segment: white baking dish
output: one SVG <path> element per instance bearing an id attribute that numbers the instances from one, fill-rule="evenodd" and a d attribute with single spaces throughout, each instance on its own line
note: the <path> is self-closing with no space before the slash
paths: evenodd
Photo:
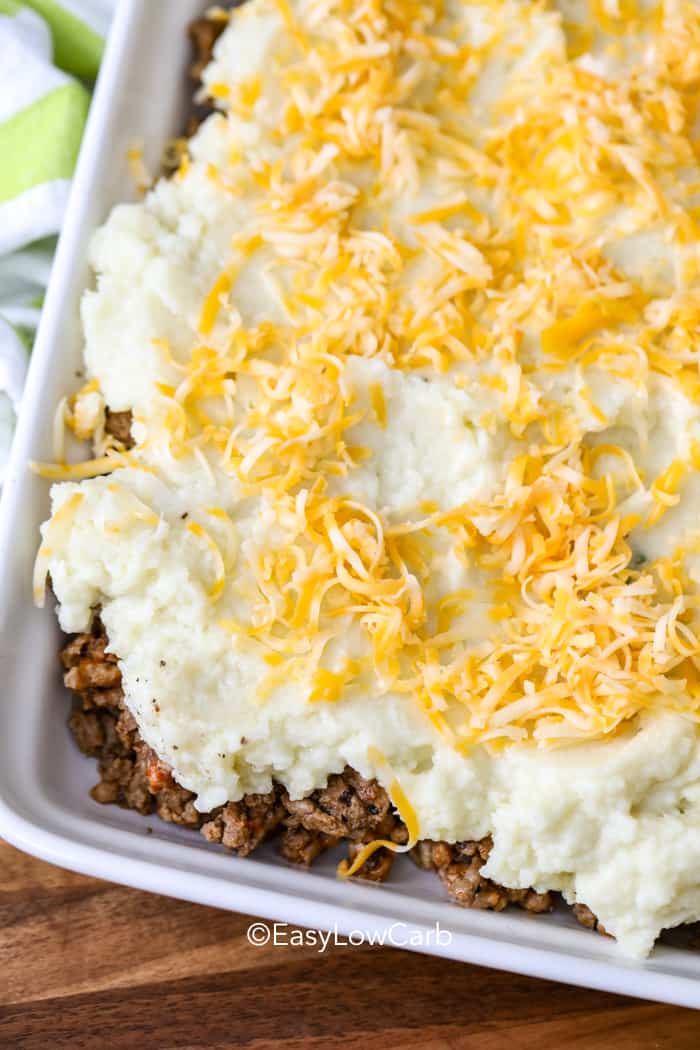
<path id="1" fill-rule="evenodd" d="M 79 755 L 65 726 L 68 705 L 57 666 L 58 632 L 51 608 L 39 613 L 32 605 L 31 574 L 40 523 L 48 508 L 48 484 L 28 473 L 28 459 L 51 459 L 51 423 L 58 398 L 76 388 L 81 363 L 78 303 L 89 276 L 85 263 L 87 242 L 112 205 L 130 195 L 126 151 L 137 139 L 146 142 L 146 160 L 156 167 L 163 140 L 181 128 L 188 54 L 185 24 L 204 7 L 204 0 L 121 0 L 92 111 L 29 376 L 23 411 L 0 515 L 0 834 L 18 847 L 57 864 L 103 878 L 199 902 L 320 929 L 359 930 L 378 936 L 393 928 L 390 941 L 458 959 L 617 992 L 700 1007 L 700 954 L 663 946 L 648 961 L 637 964 L 622 958 L 614 943 L 578 927 L 567 913 L 535 918 L 518 912 L 494 914 L 461 910 L 445 901 L 438 879 L 406 862 L 398 864 L 390 884 L 379 886 L 338 881 L 332 856 L 308 873 L 284 864 L 270 845 L 248 860 L 237 859 L 199 836 L 129 812 L 92 803 L 87 791 L 96 778 L 93 762 Z M 437 923 L 452 936 L 437 944 L 425 943 L 425 933 Z"/>

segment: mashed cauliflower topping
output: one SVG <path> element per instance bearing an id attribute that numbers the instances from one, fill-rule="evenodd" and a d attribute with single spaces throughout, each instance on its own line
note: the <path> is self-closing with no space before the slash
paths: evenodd
<path id="1" fill-rule="evenodd" d="M 206 810 L 279 781 L 299 798 L 347 764 L 397 790 L 415 813 L 420 838 L 454 841 L 494 835 L 486 875 L 508 886 L 558 890 L 588 905 L 629 954 L 645 954 L 661 929 L 700 917 L 700 371 L 700 8 L 689 0 L 252 0 L 233 13 L 204 80 L 220 111 L 201 127 L 175 177 L 159 182 L 142 204 L 117 207 L 92 244 L 97 284 L 82 303 L 90 384 L 60 411 L 75 433 L 94 435 L 105 454 L 87 464 L 43 466 L 57 480 L 37 562 L 37 599 L 49 571 L 65 631 L 85 630 L 97 605 L 122 670 L 125 694 L 143 736 Z M 122 452 L 104 443 L 104 406 L 133 412 L 134 450 Z"/>

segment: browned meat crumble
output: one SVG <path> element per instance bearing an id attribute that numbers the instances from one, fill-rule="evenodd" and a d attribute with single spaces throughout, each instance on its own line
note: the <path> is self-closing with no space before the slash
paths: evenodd
<path id="1" fill-rule="evenodd" d="M 322 852 L 343 840 L 349 840 L 348 861 L 352 864 L 366 843 L 382 837 L 403 845 L 407 840 L 406 829 L 394 810 L 386 791 L 374 781 L 367 781 L 351 768 L 347 766 L 342 773 L 330 777 L 325 788 L 313 792 L 308 798 L 292 801 L 285 792 L 286 816 L 282 852 L 288 859 L 308 865 Z M 357 876 L 369 881 L 384 881 L 389 875 L 395 856 L 391 850 L 381 848 L 371 855 L 357 872 Z"/>
<path id="2" fill-rule="evenodd" d="M 128 450 L 133 447 L 134 441 L 131 434 L 132 414 L 130 410 L 115 412 L 107 409 L 105 419 L 105 432 L 113 438 L 119 445 Z"/>
<path id="3" fill-rule="evenodd" d="M 192 137 L 204 121 L 215 112 L 216 108 L 212 99 L 205 96 L 202 83 L 202 74 L 212 59 L 215 44 L 227 25 L 223 17 L 206 14 L 194 20 L 188 25 L 188 37 L 191 45 L 192 57 L 188 72 L 192 87 L 187 115 L 184 124 L 183 135 L 166 143 L 161 160 L 162 173 L 167 177 L 173 175 L 179 168 L 188 150 L 188 139 Z M 226 9 L 237 6 L 240 0 L 220 5 Z"/>
<path id="4" fill-rule="evenodd" d="M 596 915 L 585 904 L 577 903 L 573 905 L 573 913 L 578 922 L 587 928 L 595 931 L 604 936 L 609 936 L 605 928 L 599 921 Z"/>
<path id="5" fill-rule="evenodd" d="M 199 127 L 215 110 L 211 100 L 206 98 L 201 98 L 202 74 L 213 58 L 213 53 L 216 42 L 226 27 L 224 18 L 206 15 L 191 22 L 188 28 L 188 34 L 192 49 L 192 62 L 189 69 L 189 74 L 195 88 L 193 104 L 186 129 L 186 137 L 192 137 Z M 232 8 L 240 4 L 242 0 L 234 0 L 221 6 L 225 8 Z"/>
<path id="6" fill-rule="evenodd" d="M 205 838 L 211 842 L 220 843 L 226 847 L 233 850 L 240 856 L 247 856 L 273 832 L 279 827 L 287 813 L 281 798 L 281 789 L 276 785 L 270 793 L 245 795 L 239 802 L 230 802 L 206 818 L 201 830 Z"/>
<path id="7" fill-rule="evenodd" d="M 280 851 L 282 856 L 292 863 L 308 867 L 325 851 L 339 844 L 340 838 L 317 832 L 310 831 L 298 824 L 294 823 L 290 825 L 285 824 L 280 841 Z"/>
<path id="8" fill-rule="evenodd" d="M 365 844 L 379 838 L 405 845 L 408 833 L 384 789 L 374 780 L 368 781 L 350 767 L 328 778 L 327 785 L 301 800 L 293 800 L 279 784 L 266 794 L 250 794 L 237 802 L 230 802 L 205 815 L 196 811 L 193 795 L 175 782 L 170 769 L 140 737 L 135 720 L 125 705 L 117 657 L 106 651 L 107 637 L 98 617 L 91 632 L 74 637 L 61 652 L 65 685 L 75 694 L 70 727 L 81 750 L 97 758 L 101 781 L 90 792 L 96 801 L 121 805 L 145 814 L 155 813 L 165 821 L 199 830 L 208 841 L 218 843 L 242 856 L 247 856 L 272 834 L 280 831 L 280 852 L 287 861 L 309 867 L 322 852 L 345 841 L 348 845 L 348 860 L 351 864 Z M 437 871 L 449 895 L 461 906 L 501 910 L 512 902 L 534 913 L 552 909 L 550 894 L 538 894 L 533 890 L 511 890 L 497 885 L 479 874 L 491 847 L 490 838 L 477 842 L 464 842 L 453 846 L 440 842 L 421 841 L 412 852 L 419 866 Z M 396 855 L 385 847 L 376 851 L 357 872 L 357 877 L 379 883 L 388 877 Z"/>
<path id="9" fill-rule="evenodd" d="M 205 15 L 192 21 L 188 28 L 188 35 L 193 51 L 193 60 L 189 70 L 190 77 L 195 84 L 200 85 L 204 71 L 212 59 L 214 46 L 227 24 L 221 19 L 215 19 Z"/>
<path id="10" fill-rule="evenodd" d="M 492 839 L 488 836 L 480 841 L 468 841 L 451 844 L 426 840 L 418 843 L 412 852 L 413 859 L 422 868 L 436 870 L 451 897 L 461 906 L 500 911 L 511 903 L 535 913 L 550 912 L 554 906 L 551 893 L 538 893 L 532 889 L 510 889 L 499 885 L 481 875 L 481 870 L 488 859 L 492 846 Z"/>
<path id="11" fill-rule="evenodd" d="M 308 798 L 293 801 L 285 795 L 285 804 L 289 814 L 287 825 L 291 827 L 300 825 L 308 831 L 338 838 L 349 838 L 359 843 L 382 837 L 388 837 L 395 829 L 398 823 L 387 794 L 375 781 L 368 782 L 348 766 L 342 773 L 330 776 L 326 787 L 313 792 Z"/>

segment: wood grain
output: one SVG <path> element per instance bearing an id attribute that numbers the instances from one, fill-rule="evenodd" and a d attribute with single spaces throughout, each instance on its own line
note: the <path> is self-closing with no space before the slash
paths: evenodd
<path id="1" fill-rule="evenodd" d="M 252 947 L 245 938 L 249 918 L 130 890 L 79 876 L 34 860 L 0 842 L 0 1047 L 22 1050 L 145 1050 L 199 1050 L 203 1048 L 361 1048 L 368 1050 L 644 1050 L 696 1050 L 700 1043 L 700 1013 L 529 979 L 391 949 L 338 947 L 321 954 L 311 947 Z"/>

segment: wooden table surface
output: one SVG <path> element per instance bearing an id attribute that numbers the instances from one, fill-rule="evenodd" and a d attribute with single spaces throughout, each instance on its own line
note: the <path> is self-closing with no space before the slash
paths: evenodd
<path id="1" fill-rule="evenodd" d="M 0 843 L 0 1047 L 16 1050 L 154 1050 L 249 1047 L 253 1050 L 339 1047 L 372 1050 L 554 1050 L 696 1050 L 700 1045 L 700 1013 L 529 979 L 391 949 L 338 947 L 320 955 L 311 947 L 253 947 L 246 941 L 248 918 L 118 887 L 48 866 Z"/>

